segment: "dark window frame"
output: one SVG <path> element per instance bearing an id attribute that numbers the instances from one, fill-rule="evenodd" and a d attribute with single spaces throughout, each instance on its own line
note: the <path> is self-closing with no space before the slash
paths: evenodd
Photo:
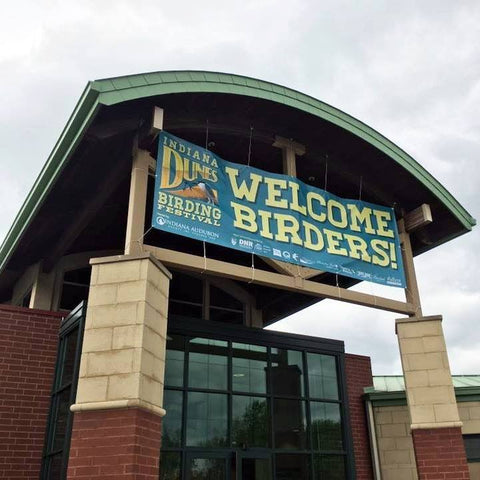
<path id="1" fill-rule="evenodd" d="M 345 478 L 352 478 L 355 470 L 345 374 L 344 344 L 340 341 L 289 334 L 247 327 L 176 316 L 172 315 L 169 319 L 169 334 L 186 336 L 185 349 L 183 383 L 181 387 L 165 386 L 165 390 L 183 391 L 184 407 L 181 428 L 181 447 L 162 448 L 162 452 L 180 452 L 183 475 L 186 479 L 186 460 L 192 451 L 201 452 L 214 451 L 222 452 L 226 455 L 236 451 L 239 447 L 232 444 L 232 395 L 256 396 L 267 399 L 269 409 L 273 407 L 274 399 L 290 399 L 295 398 L 305 403 L 306 425 L 306 449 L 277 449 L 274 442 L 274 419 L 271 413 L 269 423 L 270 446 L 268 448 L 252 447 L 249 451 L 260 454 L 268 451 L 271 456 L 273 476 L 275 479 L 275 454 L 292 454 L 307 455 L 311 466 L 310 471 L 313 479 L 314 456 L 325 455 L 340 456 L 344 458 Z M 272 366 L 272 355 L 271 348 L 279 348 L 302 351 L 304 383 L 304 393 L 298 396 L 273 394 L 272 385 L 268 384 L 266 394 L 234 391 L 232 387 L 232 343 L 245 343 L 267 347 L 268 366 Z M 187 447 L 186 442 L 187 394 L 191 391 L 214 393 L 226 393 L 228 397 L 228 413 L 227 446 L 208 450 L 203 450 L 198 447 Z M 228 385 L 226 390 L 215 390 L 192 388 L 188 386 L 188 339 L 198 337 L 228 341 Z M 343 450 L 313 450 L 310 402 L 320 402 L 340 404 Z M 339 399 L 309 397 L 307 352 L 330 355 L 336 357 L 336 364 L 339 393 Z"/>
<path id="2" fill-rule="evenodd" d="M 464 434 L 463 437 L 467 459 L 468 464 L 469 463 L 479 463 L 480 461 L 480 433 L 478 434 Z M 478 449 L 475 455 L 471 456 L 469 456 L 469 452 L 470 448 L 468 448 L 467 444 L 468 444 L 470 440 L 475 440 L 478 445 Z"/>
<path id="3" fill-rule="evenodd" d="M 74 402 L 76 395 L 84 329 L 86 306 L 86 302 L 81 302 L 68 316 L 63 319 L 60 327 L 54 378 L 51 393 L 50 408 L 48 418 L 42 457 L 41 476 L 41 480 L 62 480 L 66 478 L 69 454 L 73 420 L 73 415 L 69 408 Z M 57 420 L 56 416 L 59 396 L 70 387 L 70 390 L 64 440 L 62 449 L 54 449 Z M 71 381 L 61 384 L 64 370 L 64 364 L 68 337 L 75 334 L 77 335 L 72 376 Z M 51 459 L 60 453 L 62 457 L 61 474 L 60 479 L 50 477 Z"/>

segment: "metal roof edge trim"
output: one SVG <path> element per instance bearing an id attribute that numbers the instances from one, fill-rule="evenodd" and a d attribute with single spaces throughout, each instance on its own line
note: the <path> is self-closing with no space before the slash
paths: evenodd
<path id="1" fill-rule="evenodd" d="M 6 235 L 4 240 L 0 247 L 0 273 L 4 270 L 5 266 L 29 224 L 64 167 L 74 147 L 78 144 L 98 107 L 98 101 L 99 92 L 92 88 L 92 82 L 89 82 L 83 92 L 45 164 L 39 174 Z"/>
<path id="2" fill-rule="evenodd" d="M 403 405 L 407 405 L 406 394 L 404 390 L 387 392 L 383 391 L 375 391 L 373 387 L 364 387 L 364 397 L 373 403 L 373 405 L 382 406 L 386 406 L 390 405 L 394 406 Z M 454 391 L 457 402 L 461 402 L 461 403 L 473 401 L 480 401 L 480 387 L 476 386 L 468 386 L 464 387 L 454 387 Z"/>
<path id="3" fill-rule="evenodd" d="M 268 100 L 287 105 L 317 116 L 333 123 L 347 130 L 378 148 L 412 174 L 436 196 L 441 200 L 468 231 L 476 224 L 474 219 L 440 183 L 409 155 L 378 132 L 351 116 L 335 108 L 312 97 L 288 88 L 264 81 L 232 74 L 196 71 L 170 71 L 133 75 L 93 81 L 88 83 L 61 134 L 8 232 L 0 248 L 0 272 L 2 272 L 14 249 L 60 173 L 73 150 L 82 137 L 100 105 L 112 105 L 135 99 L 172 93 L 203 92 L 213 92 L 251 96 Z"/>
<path id="4" fill-rule="evenodd" d="M 339 126 L 361 138 L 382 151 L 408 171 L 437 197 L 456 217 L 467 230 L 471 230 L 476 221 L 441 183 L 407 153 L 374 129 L 346 113 L 313 97 L 289 88 L 268 82 L 234 74 L 200 71 L 168 71 L 133 75 L 93 81 L 94 87 L 100 91 L 101 103 L 109 106 L 126 101 L 152 96 L 173 93 L 202 92 L 213 92 L 251 96 L 268 100 L 287 105 L 315 115 Z"/>

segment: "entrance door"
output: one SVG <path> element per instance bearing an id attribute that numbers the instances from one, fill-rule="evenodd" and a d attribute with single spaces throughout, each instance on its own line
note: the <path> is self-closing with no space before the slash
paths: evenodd
<path id="1" fill-rule="evenodd" d="M 192 451 L 187 453 L 186 458 L 186 480 L 235 480 L 235 477 L 232 478 L 232 466 L 233 456 L 232 452 L 215 451 L 211 452 Z"/>
<path id="2" fill-rule="evenodd" d="M 272 480 L 272 463 L 270 454 L 261 452 L 244 450 L 235 452 L 215 451 L 210 452 L 194 451 L 187 452 L 186 460 L 186 480 Z"/>
<path id="3" fill-rule="evenodd" d="M 272 480 L 272 465 L 271 454 L 267 453 L 251 451 L 245 450 L 247 451 L 238 451 L 236 456 L 237 458 L 237 478 L 240 480 Z"/>

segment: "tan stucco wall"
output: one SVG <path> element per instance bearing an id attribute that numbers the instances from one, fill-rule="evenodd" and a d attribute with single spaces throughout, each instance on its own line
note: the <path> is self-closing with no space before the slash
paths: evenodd
<path id="1" fill-rule="evenodd" d="M 460 418 L 463 423 L 462 432 L 464 434 L 476 434 L 480 433 L 480 402 L 462 402 L 458 404 Z"/>
<path id="2" fill-rule="evenodd" d="M 375 424 L 381 473 L 383 480 L 416 480 L 417 477 L 413 445 L 410 429 L 410 420 L 407 406 L 389 406 L 387 407 L 374 407 Z"/>
<path id="3" fill-rule="evenodd" d="M 480 402 L 463 402 L 458 404 L 460 418 L 463 423 L 462 432 L 464 434 L 480 434 Z M 480 479 L 480 461 L 475 463 L 469 463 L 469 468 L 471 480 Z"/>

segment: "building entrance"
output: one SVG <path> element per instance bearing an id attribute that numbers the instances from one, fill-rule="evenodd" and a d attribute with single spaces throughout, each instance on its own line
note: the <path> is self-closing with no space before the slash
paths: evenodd
<path id="1" fill-rule="evenodd" d="M 272 480 L 273 476 L 272 469 L 272 459 L 270 453 L 242 451 L 236 451 L 228 452 L 197 452 L 193 451 L 187 453 L 186 469 L 187 471 L 186 478 L 189 480 L 211 479 L 218 480 Z"/>
<path id="2" fill-rule="evenodd" d="M 293 335 L 212 322 L 170 317 L 166 360 L 164 404 L 167 413 L 163 420 L 162 450 L 160 458 L 161 480 L 223 480 L 318 479 L 341 480 L 348 478 L 351 470 L 351 445 L 345 396 L 343 342 Z"/>

